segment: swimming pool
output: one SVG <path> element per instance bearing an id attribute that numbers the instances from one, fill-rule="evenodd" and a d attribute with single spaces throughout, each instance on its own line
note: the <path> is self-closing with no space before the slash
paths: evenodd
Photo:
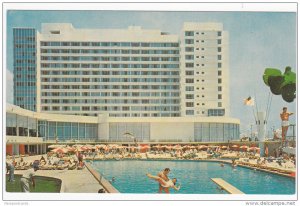
<path id="1" fill-rule="evenodd" d="M 215 183 L 212 182 L 210 178 L 221 178 L 237 188 L 247 194 L 295 194 L 295 180 L 291 178 L 269 173 L 241 167 L 234 169 L 228 164 L 223 167 L 222 168 L 218 162 L 194 161 L 157 161 L 129 160 L 121 160 L 119 161 L 111 160 L 105 161 L 94 161 L 92 165 L 94 169 L 104 176 L 107 180 L 111 180 L 114 176 L 116 180 L 112 184 L 120 193 L 157 193 L 158 189 L 158 183 L 154 180 L 149 179 L 146 175 L 147 172 L 156 175 L 161 170 L 167 167 L 171 169 L 169 176 L 171 178 L 176 177 L 181 185 L 181 189 L 178 192 L 171 189 L 171 193 L 190 194 L 226 194 L 225 190 L 220 190 Z"/>

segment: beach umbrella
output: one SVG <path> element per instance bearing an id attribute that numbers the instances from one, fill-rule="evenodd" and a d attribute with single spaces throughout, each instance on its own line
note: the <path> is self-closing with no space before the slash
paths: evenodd
<path id="1" fill-rule="evenodd" d="M 118 144 L 109 144 L 108 147 L 111 148 L 115 148 L 119 146 Z"/>
<path id="2" fill-rule="evenodd" d="M 209 147 L 205 145 L 200 145 L 199 144 L 198 149 L 207 149 Z"/>
<path id="3" fill-rule="evenodd" d="M 169 150 L 173 149 L 172 148 L 172 146 L 171 145 L 167 145 L 165 148 Z"/>
<path id="4" fill-rule="evenodd" d="M 148 145 L 144 145 L 140 147 L 143 149 L 150 149 L 150 146 Z"/>
<path id="5" fill-rule="evenodd" d="M 52 152 L 57 153 L 66 153 L 69 151 L 65 148 L 56 148 L 52 150 Z"/>
<path id="6" fill-rule="evenodd" d="M 193 146 L 188 147 L 191 149 L 195 149 L 197 147 Z"/>
<path id="7" fill-rule="evenodd" d="M 221 149 L 227 149 L 229 147 L 225 146 L 221 146 Z"/>
<path id="8" fill-rule="evenodd" d="M 234 145 L 230 147 L 234 148 L 238 148 L 240 146 L 236 145 Z"/>
<path id="9" fill-rule="evenodd" d="M 65 147 L 67 145 L 49 145 L 48 148 L 58 148 Z"/>
<path id="10" fill-rule="evenodd" d="M 249 147 L 245 145 L 244 145 L 239 148 L 241 149 L 248 149 Z"/>
<path id="11" fill-rule="evenodd" d="M 173 149 L 177 150 L 181 150 L 183 148 L 179 145 L 175 145 L 174 147 L 173 145 Z"/>

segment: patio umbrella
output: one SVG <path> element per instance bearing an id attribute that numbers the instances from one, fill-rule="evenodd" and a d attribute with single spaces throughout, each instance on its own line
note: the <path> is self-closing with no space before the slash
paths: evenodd
<path id="1" fill-rule="evenodd" d="M 69 151 L 65 148 L 56 148 L 52 150 L 52 152 L 57 153 L 66 153 Z"/>
<path id="2" fill-rule="evenodd" d="M 140 147 L 143 149 L 150 149 L 150 146 L 148 145 L 144 145 Z"/>
<path id="3" fill-rule="evenodd" d="M 177 150 L 181 150 L 183 148 L 179 145 L 175 145 L 174 147 L 173 145 L 173 149 Z"/>
<path id="4" fill-rule="evenodd" d="M 225 146 L 221 146 L 221 149 L 227 149 L 229 147 Z"/>
<path id="5" fill-rule="evenodd" d="M 249 147 L 245 145 L 244 145 L 239 148 L 241 149 L 248 149 Z"/>
<path id="6" fill-rule="evenodd" d="M 173 149 L 172 148 L 172 146 L 171 145 L 167 145 L 165 148 L 169 150 Z"/>
<path id="7" fill-rule="evenodd" d="M 193 146 L 188 147 L 191 149 L 195 149 L 197 147 Z"/>
<path id="8" fill-rule="evenodd" d="M 204 145 L 200 145 L 199 144 L 198 149 L 205 149 L 209 147 L 205 145 Z"/>
<path id="9" fill-rule="evenodd" d="M 238 148 L 240 146 L 236 145 L 234 145 L 230 147 L 234 148 Z"/>
<path id="10" fill-rule="evenodd" d="M 55 148 L 65 147 L 67 145 L 50 145 L 47 147 L 52 149 Z"/>

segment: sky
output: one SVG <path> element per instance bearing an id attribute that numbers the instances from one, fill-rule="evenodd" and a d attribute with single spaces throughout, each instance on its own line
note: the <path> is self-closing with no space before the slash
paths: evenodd
<path id="1" fill-rule="evenodd" d="M 281 121 L 279 115 L 282 111 L 282 107 L 286 106 L 290 112 L 296 112 L 296 100 L 292 103 L 286 103 L 279 95 L 270 95 L 270 90 L 263 82 L 262 78 L 265 68 L 279 68 L 283 73 L 286 66 L 292 66 L 292 71 L 296 72 L 296 51 L 297 47 L 296 38 L 296 13 L 290 12 L 178 12 L 172 11 L 162 12 L 128 11 L 39 11 L 14 10 L 7 13 L 7 57 L 6 84 L 7 102 L 12 103 L 13 74 L 12 31 L 12 27 L 33 27 L 40 31 L 41 23 L 72 23 L 75 28 L 121 28 L 125 29 L 130 25 L 140 26 L 145 29 L 159 29 L 174 34 L 179 34 L 184 22 L 216 22 L 223 23 L 224 30 L 229 32 L 229 46 L 230 106 L 230 116 L 236 118 L 240 119 L 241 123 L 240 129 L 241 133 L 250 134 L 251 124 L 254 131 L 256 129 L 253 111 L 266 111 L 268 99 L 272 99 L 271 100 L 267 129 L 270 133 L 271 128 L 280 128 Z M 243 100 L 251 95 L 255 100 L 256 104 L 254 108 L 243 104 Z M 296 115 L 290 116 L 290 123 L 296 123 Z"/>

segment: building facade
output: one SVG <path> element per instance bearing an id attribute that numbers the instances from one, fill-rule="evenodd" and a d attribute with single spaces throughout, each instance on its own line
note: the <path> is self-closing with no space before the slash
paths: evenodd
<path id="1" fill-rule="evenodd" d="M 36 55 L 37 48 L 36 45 L 37 40 L 36 37 L 36 30 L 31 28 L 15 28 L 13 31 L 13 45 L 14 43 L 13 52 L 14 62 L 13 66 L 14 78 L 14 104 L 26 109 L 33 111 L 36 111 L 36 103 L 38 100 L 36 99 L 37 91 L 36 85 L 37 81 L 36 72 L 37 74 Z"/>
<path id="2" fill-rule="evenodd" d="M 107 114 L 100 114 L 96 117 L 92 116 L 80 116 L 61 114 L 56 114 L 36 112 L 23 109 L 17 106 L 8 104 L 6 108 L 6 150 L 8 154 L 41 153 L 46 153 L 46 145 L 55 143 L 64 144 L 87 143 L 93 144 L 98 143 L 109 143 L 130 144 L 135 140 L 140 143 L 148 144 L 169 143 L 175 144 L 182 143 L 209 143 L 211 142 L 226 143 L 230 141 L 239 139 L 239 119 L 224 117 L 163 117 L 159 118 L 153 117 L 111 117 Z"/>
<path id="3" fill-rule="evenodd" d="M 34 111 L 50 113 L 83 115 L 88 116 L 98 116 L 98 114 L 107 114 L 111 117 L 168 117 L 191 116 L 229 116 L 228 71 L 228 34 L 220 23 L 184 23 L 181 35 L 174 35 L 158 30 L 145 30 L 140 27 L 132 26 L 127 29 L 76 29 L 71 24 L 59 23 L 57 24 L 42 24 L 41 32 L 36 32 L 35 38 L 36 44 L 36 67 L 35 71 L 36 79 L 36 99 L 31 98 L 36 104 L 36 109 L 26 108 L 22 102 L 16 101 L 16 105 Z M 20 99 L 22 95 L 27 95 L 27 90 L 22 93 L 16 93 L 15 99 Z M 20 83 L 23 79 L 15 75 L 15 85 Z M 17 33 L 22 33 L 22 29 L 15 29 Z M 14 55 L 14 61 L 18 62 L 18 56 Z"/>

